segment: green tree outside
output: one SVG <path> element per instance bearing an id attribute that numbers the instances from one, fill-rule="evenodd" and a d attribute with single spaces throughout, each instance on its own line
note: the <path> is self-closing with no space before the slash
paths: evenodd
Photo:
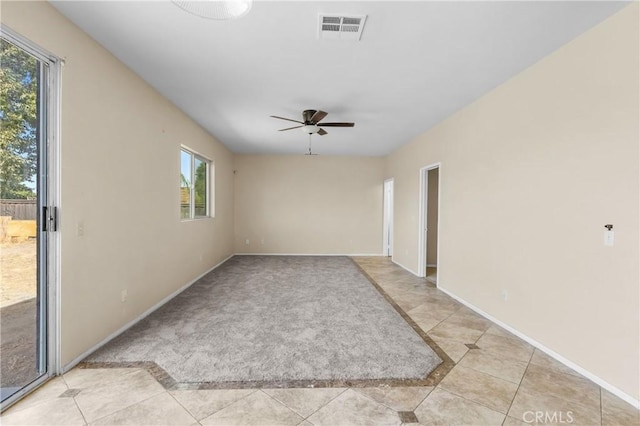
<path id="1" fill-rule="evenodd" d="M 3 39 L 0 39 L 0 199 L 32 199 L 36 197 L 35 191 L 26 184 L 34 179 L 37 169 L 38 109 L 38 91 L 39 69 L 37 60 L 20 49 Z"/>
<path id="2" fill-rule="evenodd" d="M 196 160 L 197 168 L 196 166 L 195 175 L 194 189 L 195 193 L 194 196 L 195 212 L 196 216 L 205 216 L 206 212 L 207 194 L 206 181 L 207 163 Z"/>

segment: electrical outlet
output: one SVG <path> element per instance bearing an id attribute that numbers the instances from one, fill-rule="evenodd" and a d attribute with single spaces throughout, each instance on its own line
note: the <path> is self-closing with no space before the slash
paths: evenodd
<path id="1" fill-rule="evenodd" d="M 202 263 L 203 259 L 203 254 L 200 254 L 199 257 L 199 259 Z"/>
<path id="2" fill-rule="evenodd" d="M 261 239 L 261 244 L 264 245 L 265 244 L 265 240 L 263 239 Z"/>
<path id="3" fill-rule="evenodd" d="M 508 299 L 508 293 L 506 289 L 505 288 L 502 292 L 502 296 L 504 301 L 507 301 Z"/>
<path id="4" fill-rule="evenodd" d="M 84 225 L 83 221 L 78 221 L 76 227 L 76 232 L 77 236 L 83 236 L 84 234 Z"/>
<path id="5" fill-rule="evenodd" d="M 250 244 L 250 240 L 248 239 L 246 239 L 245 242 L 246 245 L 249 245 Z"/>
<path id="6" fill-rule="evenodd" d="M 121 300 L 122 302 L 126 302 L 128 294 L 126 289 L 125 289 L 121 291 Z"/>

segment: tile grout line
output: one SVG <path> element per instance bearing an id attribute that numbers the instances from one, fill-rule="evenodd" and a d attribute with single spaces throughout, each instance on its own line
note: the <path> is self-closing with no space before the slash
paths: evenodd
<path id="1" fill-rule="evenodd" d="M 439 322 L 435 326 L 430 328 L 429 331 L 430 331 L 437 327 L 447 320 L 461 309 L 462 308 L 458 308 L 458 310 L 454 311 L 454 312 L 447 316 Z M 428 334 L 429 334 L 429 332 L 425 332 Z"/>
<path id="2" fill-rule="evenodd" d="M 76 399 L 77 394 L 76 396 L 75 394 L 72 398 L 76 407 L 78 410 L 84 422 L 84 425 L 88 425 L 89 423 L 86 418 Z M 61 378 L 68 390 L 71 389 L 77 389 L 75 388 L 71 388 L 63 374 L 60 375 Z"/>
<path id="3" fill-rule="evenodd" d="M 457 367 L 458 365 L 462 368 L 467 368 L 494 378 L 508 383 L 520 385 L 522 379 L 522 377 L 518 383 L 507 380 L 501 377 L 499 377 L 487 372 L 479 370 L 471 366 L 460 365 L 458 362 Z M 465 357 L 471 353 L 470 349 L 461 359 L 460 361 L 462 361 Z M 523 362 L 525 361 L 518 361 L 509 359 L 508 361 L 519 362 L 525 363 Z M 493 353 L 491 353 L 486 354 L 492 357 L 493 357 Z M 525 368 L 525 373 L 528 367 L 528 362 L 527 364 L 527 368 Z M 473 349 L 476 350 L 483 350 L 481 349 Z M 494 359 L 498 359 L 496 358 L 494 357 Z M 524 373 L 523 376 L 524 378 Z"/>
<path id="4" fill-rule="evenodd" d="M 503 414 L 493 408 L 486 405 L 480 402 L 472 400 L 451 390 L 446 389 L 440 386 L 441 382 L 434 388 L 434 390 L 437 388 L 442 391 L 448 392 L 470 402 L 480 405 L 498 413 Z M 488 327 L 478 338 L 474 343 L 477 343 L 487 332 L 491 327 Z M 471 350 L 467 350 L 467 351 L 454 366 L 458 366 L 460 362 L 466 356 L 467 356 L 470 351 Z M 503 421 L 504 422 L 508 416 L 508 413 L 511 407 L 511 403 L 510 405 L 504 414 L 505 418 Z M 478 371 L 479 373 L 486 374 L 491 377 L 496 377 L 489 374 L 473 369 L 474 371 Z M 459 311 L 462 307 L 453 313 L 446 318 L 447 319 Z M 517 389 L 514 394 L 514 398 L 517 393 Z M 511 402 L 513 404 L 513 398 Z M 464 367 L 463 365 L 459 367 Z M 513 383 L 512 381 L 508 383 Z M 531 359 L 533 353 L 530 358 Z M 528 363 L 527 366 L 528 369 Z M 526 374 L 526 369 L 525 372 Z M 523 376 L 524 378 L 524 373 Z M 500 379 L 503 380 L 505 379 Z"/>
<path id="5" fill-rule="evenodd" d="M 346 392 L 352 388 L 345 388 L 345 389 L 333 398 L 332 398 L 325 404 L 320 407 L 312 413 L 305 417 L 303 421 L 308 421 L 308 419 L 323 408 L 327 406 L 329 403 L 333 401 Z"/>
<path id="6" fill-rule="evenodd" d="M 512 382 L 496 376 L 495 375 L 478 370 L 472 367 L 461 365 L 457 365 L 459 368 L 472 370 L 476 372 L 490 377 L 510 384 L 517 384 L 519 387 L 519 383 Z M 523 376 L 524 378 L 524 373 Z"/>
<path id="7" fill-rule="evenodd" d="M 603 413 L 603 395 L 602 388 L 600 385 L 599 389 L 600 393 L 600 399 L 599 397 L 600 405 L 600 425 L 602 425 L 604 416 Z"/>
<path id="8" fill-rule="evenodd" d="M 200 424 L 200 420 L 195 417 L 196 416 L 182 404 L 175 397 L 169 390 L 166 390 L 167 394 L 181 407 L 199 424 Z"/>
<path id="9" fill-rule="evenodd" d="M 535 353 L 536 348 L 532 347 L 533 348 L 533 352 L 532 353 L 529 357 L 529 361 L 525 361 L 518 359 L 514 357 L 507 357 L 507 360 L 517 362 L 527 362 L 527 368 L 530 363 L 532 358 Z M 485 351 L 491 356 L 497 355 L 501 353 L 495 351 L 491 349 L 480 348 L 481 350 Z M 510 338 L 505 337 L 498 335 L 492 334 L 490 333 L 488 334 L 485 332 L 482 337 L 486 334 L 493 337 L 501 339 L 509 340 Z M 520 344 L 522 342 L 519 338 L 517 344 Z M 539 366 L 537 364 L 533 363 L 533 365 Z M 480 340 L 479 338 L 478 341 Z"/>
<path id="10" fill-rule="evenodd" d="M 452 390 L 441 387 L 440 384 L 436 387 L 441 391 L 443 391 L 447 392 L 473 404 L 479 405 L 492 411 L 500 414 L 505 416 L 506 419 L 507 415 L 507 414 L 501 412 L 489 406 L 484 403 L 470 399 Z"/>
<path id="11" fill-rule="evenodd" d="M 223 405 L 223 407 L 207 415 L 202 419 L 197 421 L 199 422 L 204 419 L 223 410 L 240 401 L 261 390 L 262 389 L 256 388 L 252 388 L 254 389 L 248 388 L 252 391 L 246 395 L 227 404 Z M 200 389 L 192 390 L 188 390 L 197 392 L 204 391 L 216 391 L 237 390 L 245 390 L 243 389 Z"/>
<path id="12" fill-rule="evenodd" d="M 506 420 L 509 412 L 517 394 L 523 379 L 529 366 L 531 359 L 532 359 L 534 350 L 530 356 L 525 371 L 515 392 L 510 404 L 505 413 L 501 413 L 493 408 L 487 405 L 477 401 L 472 400 L 451 390 L 446 389 L 441 387 L 439 382 L 437 387 L 441 390 L 445 391 L 464 399 L 473 403 L 475 403 L 485 407 L 493 411 L 504 415 L 505 417 L 503 421 L 503 425 Z M 463 368 L 468 368 L 478 372 L 504 381 L 509 383 L 513 383 L 486 373 L 476 370 L 470 367 L 466 367 L 459 365 Z M 486 335 L 488 331 L 491 327 L 487 328 L 474 343 L 477 343 L 482 337 Z M 460 361 L 466 357 L 470 351 L 469 349 L 456 365 L 457 367 Z"/>
<path id="13" fill-rule="evenodd" d="M 120 375 L 114 378 L 113 377 L 106 380 L 102 380 L 96 384 L 100 386 L 112 383 L 115 381 L 120 380 L 124 377 L 136 373 L 135 369 L 136 370 L 141 370 L 146 371 L 145 367 L 135 367 L 131 368 L 125 367 L 115 367 L 125 371 L 122 371 Z M 91 368 L 83 368 L 80 363 L 78 367 L 74 367 L 72 371 L 77 369 L 80 370 L 91 370 Z M 75 389 L 67 381 L 65 378 L 65 382 L 69 389 Z M 67 372 L 60 376 L 63 378 L 71 372 Z"/>
<path id="14" fill-rule="evenodd" d="M 379 405 L 381 405 L 395 412 L 401 411 L 403 410 L 397 410 L 394 408 L 385 403 L 375 400 L 372 396 L 368 395 L 361 392 L 359 391 L 363 389 L 368 389 L 366 388 L 354 388 L 353 390 L 359 394 L 360 395 L 374 402 Z M 419 388 L 417 387 L 410 387 L 413 388 Z"/>
<path id="15" fill-rule="evenodd" d="M 437 387 L 438 386 L 434 386 L 416 406 L 412 411 L 414 414 L 415 416 L 415 411 L 425 402 Z M 420 422 L 420 419 L 417 420 Z M 417 415 L 416 416 L 417 418 Z"/>
<path id="16" fill-rule="evenodd" d="M 259 389 L 256 391 L 260 392 L 272 400 L 276 402 L 284 407 L 302 419 L 303 420 L 295 425 L 297 425 L 305 421 L 306 419 L 296 411 L 283 402 L 265 392 L 264 391 L 263 389 Z"/>
<path id="17" fill-rule="evenodd" d="M 531 364 L 531 360 L 533 359 L 533 355 L 535 354 L 535 348 L 532 352 L 528 362 L 525 370 L 520 381 L 509 406 L 506 413 L 504 422 L 509 416 L 508 414 L 510 411 L 521 387 L 528 370 Z"/>
<path id="18" fill-rule="evenodd" d="M 74 396 L 72 398 L 76 407 L 78 410 L 84 422 L 84 425 L 88 425 L 89 423 L 86 418 Z"/>
<path id="19" fill-rule="evenodd" d="M 298 413 L 297 411 L 290 407 L 282 401 L 275 397 L 270 395 L 263 390 L 265 389 L 258 389 L 258 393 L 259 391 L 285 408 L 290 411 L 294 414 L 302 419 L 302 421 L 298 423 L 295 424 L 298 425 L 306 420 L 306 417 L 303 417 L 302 414 Z"/>
<path id="20" fill-rule="evenodd" d="M 596 405 L 587 403 L 573 399 L 568 399 L 562 396 L 555 394 L 545 392 L 535 389 L 527 389 L 526 391 L 522 390 L 522 391 L 534 396 L 545 396 L 551 398 L 551 399 L 568 403 L 581 409 L 590 409 Z M 534 367 L 543 369 L 546 372 L 552 372 L 552 370 L 534 363 L 531 363 Z M 598 413 L 602 410 L 596 410 Z M 561 373 L 555 373 L 558 374 L 563 374 Z M 596 414 L 597 416 L 601 414 Z"/>
<path id="21" fill-rule="evenodd" d="M 443 323 L 458 312 L 463 307 L 461 307 L 446 317 L 433 327 L 430 328 L 429 331 L 425 332 L 432 340 L 436 341 L 430 334 L 429 332 Z M 454 363 L 454 367 L 459 364 L 460 361 L 468 354 L 469 350 L 467 348 L 467 352 L 462 356 L 458 362 L 453 361 L 453 358 L 452 360 Z M 454 340 L 450 339 L 443 339 L 446 340 L 451 340 L 457 343 L 459 343 L 461 343 Z M 477 343 L 477 342 L 480 338 L 479 338 L 473 343 Z M 485 334 L 484 333 L 480 336 L 481 337 Z"/>
<path id="22" fill-rule="evenodd" d="M 90 423 L 94 423 L 107 417 L 122 411 L 129 408 L 153 398 L 158 396 L 162 394 L 163 393 L 168 393 L 167 389 L 163 389 L 163 391 L 136 402 L 119 409 L 108 414 L 95 419 Z M 89 424 L 89 422 L 86 423 Z M 74 399 L 75 401 L 75 396 Z"/>

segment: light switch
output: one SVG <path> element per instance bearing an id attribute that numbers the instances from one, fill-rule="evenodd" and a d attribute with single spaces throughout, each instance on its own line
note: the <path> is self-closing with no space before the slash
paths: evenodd
<path id="1" fill-rule="evenodd" d="M 612 230 L 608 230 L 604 231 L 604 245 L 607 246 L 613 246 L 614 244 L 614 231 Z"/>

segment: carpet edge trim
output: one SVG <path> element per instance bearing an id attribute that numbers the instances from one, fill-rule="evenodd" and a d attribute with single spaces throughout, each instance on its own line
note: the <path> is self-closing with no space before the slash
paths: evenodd
<path id="1" fill-rule="evenodd" d="M 358 271 L 378 292 L 385 300 L 419 336 L 427 346 L 439 356 L 442 362 L 423 378 L 415 379 L 400 379 L 396 378 L 380 379 L 338 379 L 263 381 L 196 382 L 178 382 L 166 371 L 154 361 L 120 362 L 89 362 L 80 360 L 74 366 L 84 369 L 113 368 L 137 368 L 144 369 L 160 384 L 167 390 L 202 390 L 225 389 L 253 389 L 316 388 L 339 388 L 343 387 L 354 388 L 377 387 L 383 386 L 396 387 L 404 387 L 437 386 L 456 364 L 415 322 L 371 276 L 350 256 L 342 256 L 351 261 Z M 230 259 L 233 255 L 215 267 Z M 100 347 L 96 347 L 92 350 L 96 350 Z"/>
<path id="2" fill-rule="evenodd" d="M 122 362 L 88 362 L 82 361 L 75 367 L 82 369 L 123 368 L 137 368 L 146 370 L 153 378 L 167 390 L 213 390 L 236 389 L 277 389 L 300 388 L 356 388 L 379 387 L 419 387 L 436 386 L 430 378 L 441 367 L 437 367 L 424 379 L 341 379 L 331 380 L 327 379 L 311 380 L 251 381 L 205 382 L 178 382 L 154 361 Z"/>
<path id="3" fill-rule="evenodd" d="M 349 259 L 353 262 L 360 272 L 396 311 L 418 335 L 428 347 L 432 349 L 440 358 L 443 361 L 425 377 L 426 386 L 436 386 L 454 367 L 455 363 L 437 344 L 393 299 L 357 262 L 356 260 L 350 257 Z"/>

